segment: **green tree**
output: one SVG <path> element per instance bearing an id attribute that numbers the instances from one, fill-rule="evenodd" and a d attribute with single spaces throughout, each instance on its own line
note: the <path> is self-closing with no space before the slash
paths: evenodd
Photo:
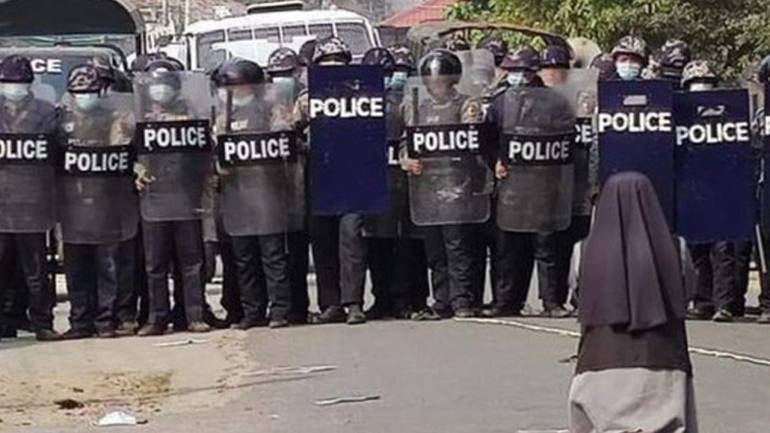
<path id="1" fill-rule="evenodd" d="M 712 61 L 727 81 L 737 81 L 748 76 L 757 61 L 770 52 L 770 10 L 764 1 L 756 0 L 467 0 L 458 2 L 447 10 L 447 17 L 452 19 L 503 21 L 529 26 L 561 34 L 567 37 L 584 36 L 596 41 L 603 49 L 610 50 L 617 40 L 624 35 L 633 32 L 645 39 L 651 48 L 660 47 L 667 39 L 676 38 L 688 41 L 696 57 Z"/>

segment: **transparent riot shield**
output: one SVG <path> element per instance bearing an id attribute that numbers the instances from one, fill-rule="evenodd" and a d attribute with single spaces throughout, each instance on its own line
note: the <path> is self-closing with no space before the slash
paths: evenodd
<path id="1" fill-rule="evenodd" d="M 212 107 L 206 103 L 209 99 L 201 96 L 210 93 L 210 85 L 207 77 L 203 73 L 158 71 L 136 75 L 135 86 L 137 129 L 136 143 L 137 155 L 136 174 L 146 184 L 140 195 L 140 206 L 142 218 L 148 221 L 166 221 L 200 219 L 204 210 L 202 199 L 205 186 L 213 168 L 213 156 L 209 121 L 212 115 Z"/>
<path id="2" fill-rule="evenodd" d="M 598 191 L 598 155 L 598 148 L 595 144 L 594 117 L 597 107 L 597 93 L 598 71 L 591 69 L 571 69 L 566 82 L 562 85 L 553 88 L 565 96 L 575 109 L 577 137 L 572 152 L 575 177 L 573 197 L 573 211 L 574 215 L 587 216 L 591 215 L 592 198 Z"/>
<path id="3" fill-rule="evenodd" d="M 124 94 L 109 94 L 99 97 L 96 103 L 79 103 L 75 96 L 67 95 L 64 100 L 58 135 L 62 149 L 59 161 L 59 219 L 62 229 L 62 238 L 65 243 L 86 244 L 116 243 L 136 237 L 139 217 L 138 200 L 133 179 L 134 149 L 132 145 L 134 134 L 133 98 Z"/>
<path id="4" fill-rule="evenodd" d="M 455 53 L 460 59 L 463 67 L 463 71 L 457 88 L 460 93 L 467 95 L 482 95 L 486 89 L 488 89 L 494 81 L 496 73 L 494 57 L 490 51 L 486 50 L 469 50 Z"/>
<path id="5" fill-rule="evenodd" d="M 46 100 L 54 95 L 40 95 L 40 88 L 34 87 L 25 97 L 14 101 L 0 95 L 0 168 L 0 233 L 36 233 L 45 232 L 53 228 L 56 220 L 55 197 L 55 168 L 57 111 L 52 103 Z"/>
<path id="6" fill-rule="evenodd" d="M 461 77 L 453 76 L 441 76 L 410 80 L 404 102 L 406 129 L 406 147 L 408 155 L 408 164 L 413 167 L 408 178 L 410 211 L 413 223 L 423 226 L 486 222 L 490 215 L 490 198 L 493 188 L 493 177 L 485 150 L 489 142 L 487 125 L 483 124 L 481 101 L 478 95 L 464 95 L 456 89 Z"/>
<path id="7" fill-rule="evenodd" d="M 573 104 L 558 91 L 548 88 L 525 87 L 509 89 L 503 96 L 504 106 L 501 115 L 501 146 L 498 163 L 503 166 L 505 175 L 499 181 L 497 203 L 497 224 L 503 231 L 520 232 L 545 232 L 565 230 L 571 223 L 574 179 L 573 152 L 576 133 L 576 119 Z"/>
<path id="8" fill-rule="evenodd" d="M 225 231 L 232 236 L 248 236 L 278 234 L 301 230 L 304 212 L 304 173 L 300 158 L 296 133 L 291 129 L 292 95 L 283 93 L 283 88 L 271 83 L 257 86 L 238 86 L 218 89 L 220 102 L 215 125 L 217 136 L 217 160 L 221 189 L 219 205 Z"/>

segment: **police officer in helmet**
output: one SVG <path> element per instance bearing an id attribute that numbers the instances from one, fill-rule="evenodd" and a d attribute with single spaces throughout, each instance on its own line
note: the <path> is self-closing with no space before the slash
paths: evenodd
<path id="1" fill-rule="evenodd" d="M 549 45 L 542 51 L 541 60 L 541 67 L 539 74 L 545 85 L 551 87 L 560 85 L 566 82 L 570 65 L 570 54 L 566 47 L 559 45 Z"/>
<path id="2" fill-rule="evenodd" d="M 236 271 L 244 317 L 234 328 L 244 330 L 267 323 L 272 329 L 289 326 L 290 296 L 289 261 L 285 223 L 287 215 L 280 198 L 266 193 L 281 190 L 277 187 L 285 178 L 282 165 L 238 168 L 224 168 L 219 160 L 220 174 L 220 207 L 225 229 L 231 237 Z M 258 64 L 244 59 L 231 59 L 219 66 L 212 74 L 211 78 L 217 89 L 218 98 L 223 102 L 224 109 L 218 114 L 216 129 L 218 133 L 233 133 L 253 131 L 266 132 L 273 130 L 276 122 L 275 99 L 276 95 L 266 95 L 264 86 L 267 81 L 264 71 Z M 245 194 L 244 185 L 257 181 L 263 194 Z M 254 224 L 241 224 L 242 218 L 255 218 L 263 220 Z M 255 207 L 260 209 L 258 216 L 248 212 Z M 280 226 L 262 227 L 278 220 Z M 285 127 L 290 126 L 290 121 L 285 121 Z M 288 94 L 287 101 L 292 99 Z"/>
<path id="3" fill-rule="evenodd" d="M 448 224 L 436 223 L 424 227 L 426 255 L 431 274 L 434 303 L 430 311 L 420 312 L 414 316 L 416 320 L 432 320 L 451 317 L 473 317 L 476 313 L 474 295 L 483 256 L 478 240 L 479 224 L 467 223 Z M 415 108 L 413 100 L 406 103 L 406 124 L 412 126 L 480 123 L 483 119 L 481 101 L 458 93 L 457 87 L 463 70 L 461 61 L 453 52 L 446 49 L 436 49 L 425 55 L 420 61 L 418 70 L 426 95 Z M 484 183 L 486 179 L 475 179 L 477 167 L 475 157 L 464 157 L 457 163 L 441 158 L 411 159 L 402 151 L 402 166 L 410 173 L 409 182 L 430 185 L 435 182 L 441 182 L 435 187 L 443 189 L 449 185 L 465 191 L 469 187 L 461 185 L 468 176 L 471 183 Z M 433 180 L 423 180 L 419 177 L 429 175 Z M 462 220 L 464 215 L 455 215 L 456 219 Z M 467 211 L 471 210 L 469 202 Z"/>
<path id="4" fill-rule="evenodd" d="M 54 290 L 49 282 L 46 257 L 46 232 L 54 227 L 55 217 L 53 203 L 54 175 L 52 161 L 27 167 L 9 164 L 1 167 L 2 174 L 13 190 L 0 194 L 0 212 L 3 216 L 0 226 L 0 262 L 5 263 L 14 254 L 21 264 L 29 293 L 29 313 L 32 330 L 40 341 L 58 340 L 61 336 L 53 330 L 53 308 L 56 302 Z M 0 134 L 54 134 L 57 126 L 57 111 L 51 104 L 36 98 L 31 89 L 34 76 L 30 60 L 24 56 L 12 55 L 0 60 Z M 9 290 L 10 278 L 5 278 L 0 284 L 3 290 Z"/>
<path id="5" fill-rule="evenodd" d="M 366 244 L 362 234 L 363 218 L 355 213 L 337 216 L 311 215 L 309 223 L 312 249 L 317 278 L 318 300 L 321 311 L 319 315 L 313 317 L 313 322 L 320 324 L 346 322 L 352 325 L 364 323 L 366 319 L 363 309 L 363 296 L 366 272 Z M 349 64 L 352 60 L 352 55 L 347 45 L 339 37 L 331 36 L 317 41 L 312 60 L 314 66 L 336 66 Z M 309 124 L 309 94 L 305 91 L 299 95 L 295 108 L 295 127 L 302 132 Z M 312 136 L 309 145 L 313 147 Z"/>
<path id="6" fill-rule="evenodd" d="M 641 78 L 641 73 L 643 69 L 648 63 L 647 48 L 646 42 L 637 36 L 629 35 L 623 37 L 612 50 L 611 55 L 614 61 L 616 69 L 616 78 L 625 81 L 635 80 Z"/>

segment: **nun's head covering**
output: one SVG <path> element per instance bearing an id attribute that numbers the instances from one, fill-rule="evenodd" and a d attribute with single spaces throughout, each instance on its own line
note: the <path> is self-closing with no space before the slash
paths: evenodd
<path id="1" fill-rule="evenodd" d="M 642 174 L 629 172 L 613 175 L 605 184 L 600 196 L 591 233 L 587 240 L 582 259 L 579 319 L 583 326 L 621 326 L 630 331 L 640 331 L 656 327 L 685 316 L 685 300 L 679 255 L 654 189 L 648 178 Z"/>

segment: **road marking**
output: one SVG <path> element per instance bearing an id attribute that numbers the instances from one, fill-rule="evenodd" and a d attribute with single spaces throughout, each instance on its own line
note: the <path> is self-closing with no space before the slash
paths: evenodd
<path id="1" fill-rule="evenodd" d="M 454 320 L 458 322 L 476 323 L 481 324 L 510 326 L 535 332 L 546 333 L 576 339 L 580 338 L 580 333 L 575 331 L 560 328 L 543 326 L 530 324 L 514 320 L 508 320 L 477 318 L 455 318 Z M 770 367 L 770 359 L 762 358 L 733 352 L 723 351 L 705 348 L 689 346 L 689 353 L 721 359 L 730 359 L 739 362 L 749 363 L 755 365 Z"/>

